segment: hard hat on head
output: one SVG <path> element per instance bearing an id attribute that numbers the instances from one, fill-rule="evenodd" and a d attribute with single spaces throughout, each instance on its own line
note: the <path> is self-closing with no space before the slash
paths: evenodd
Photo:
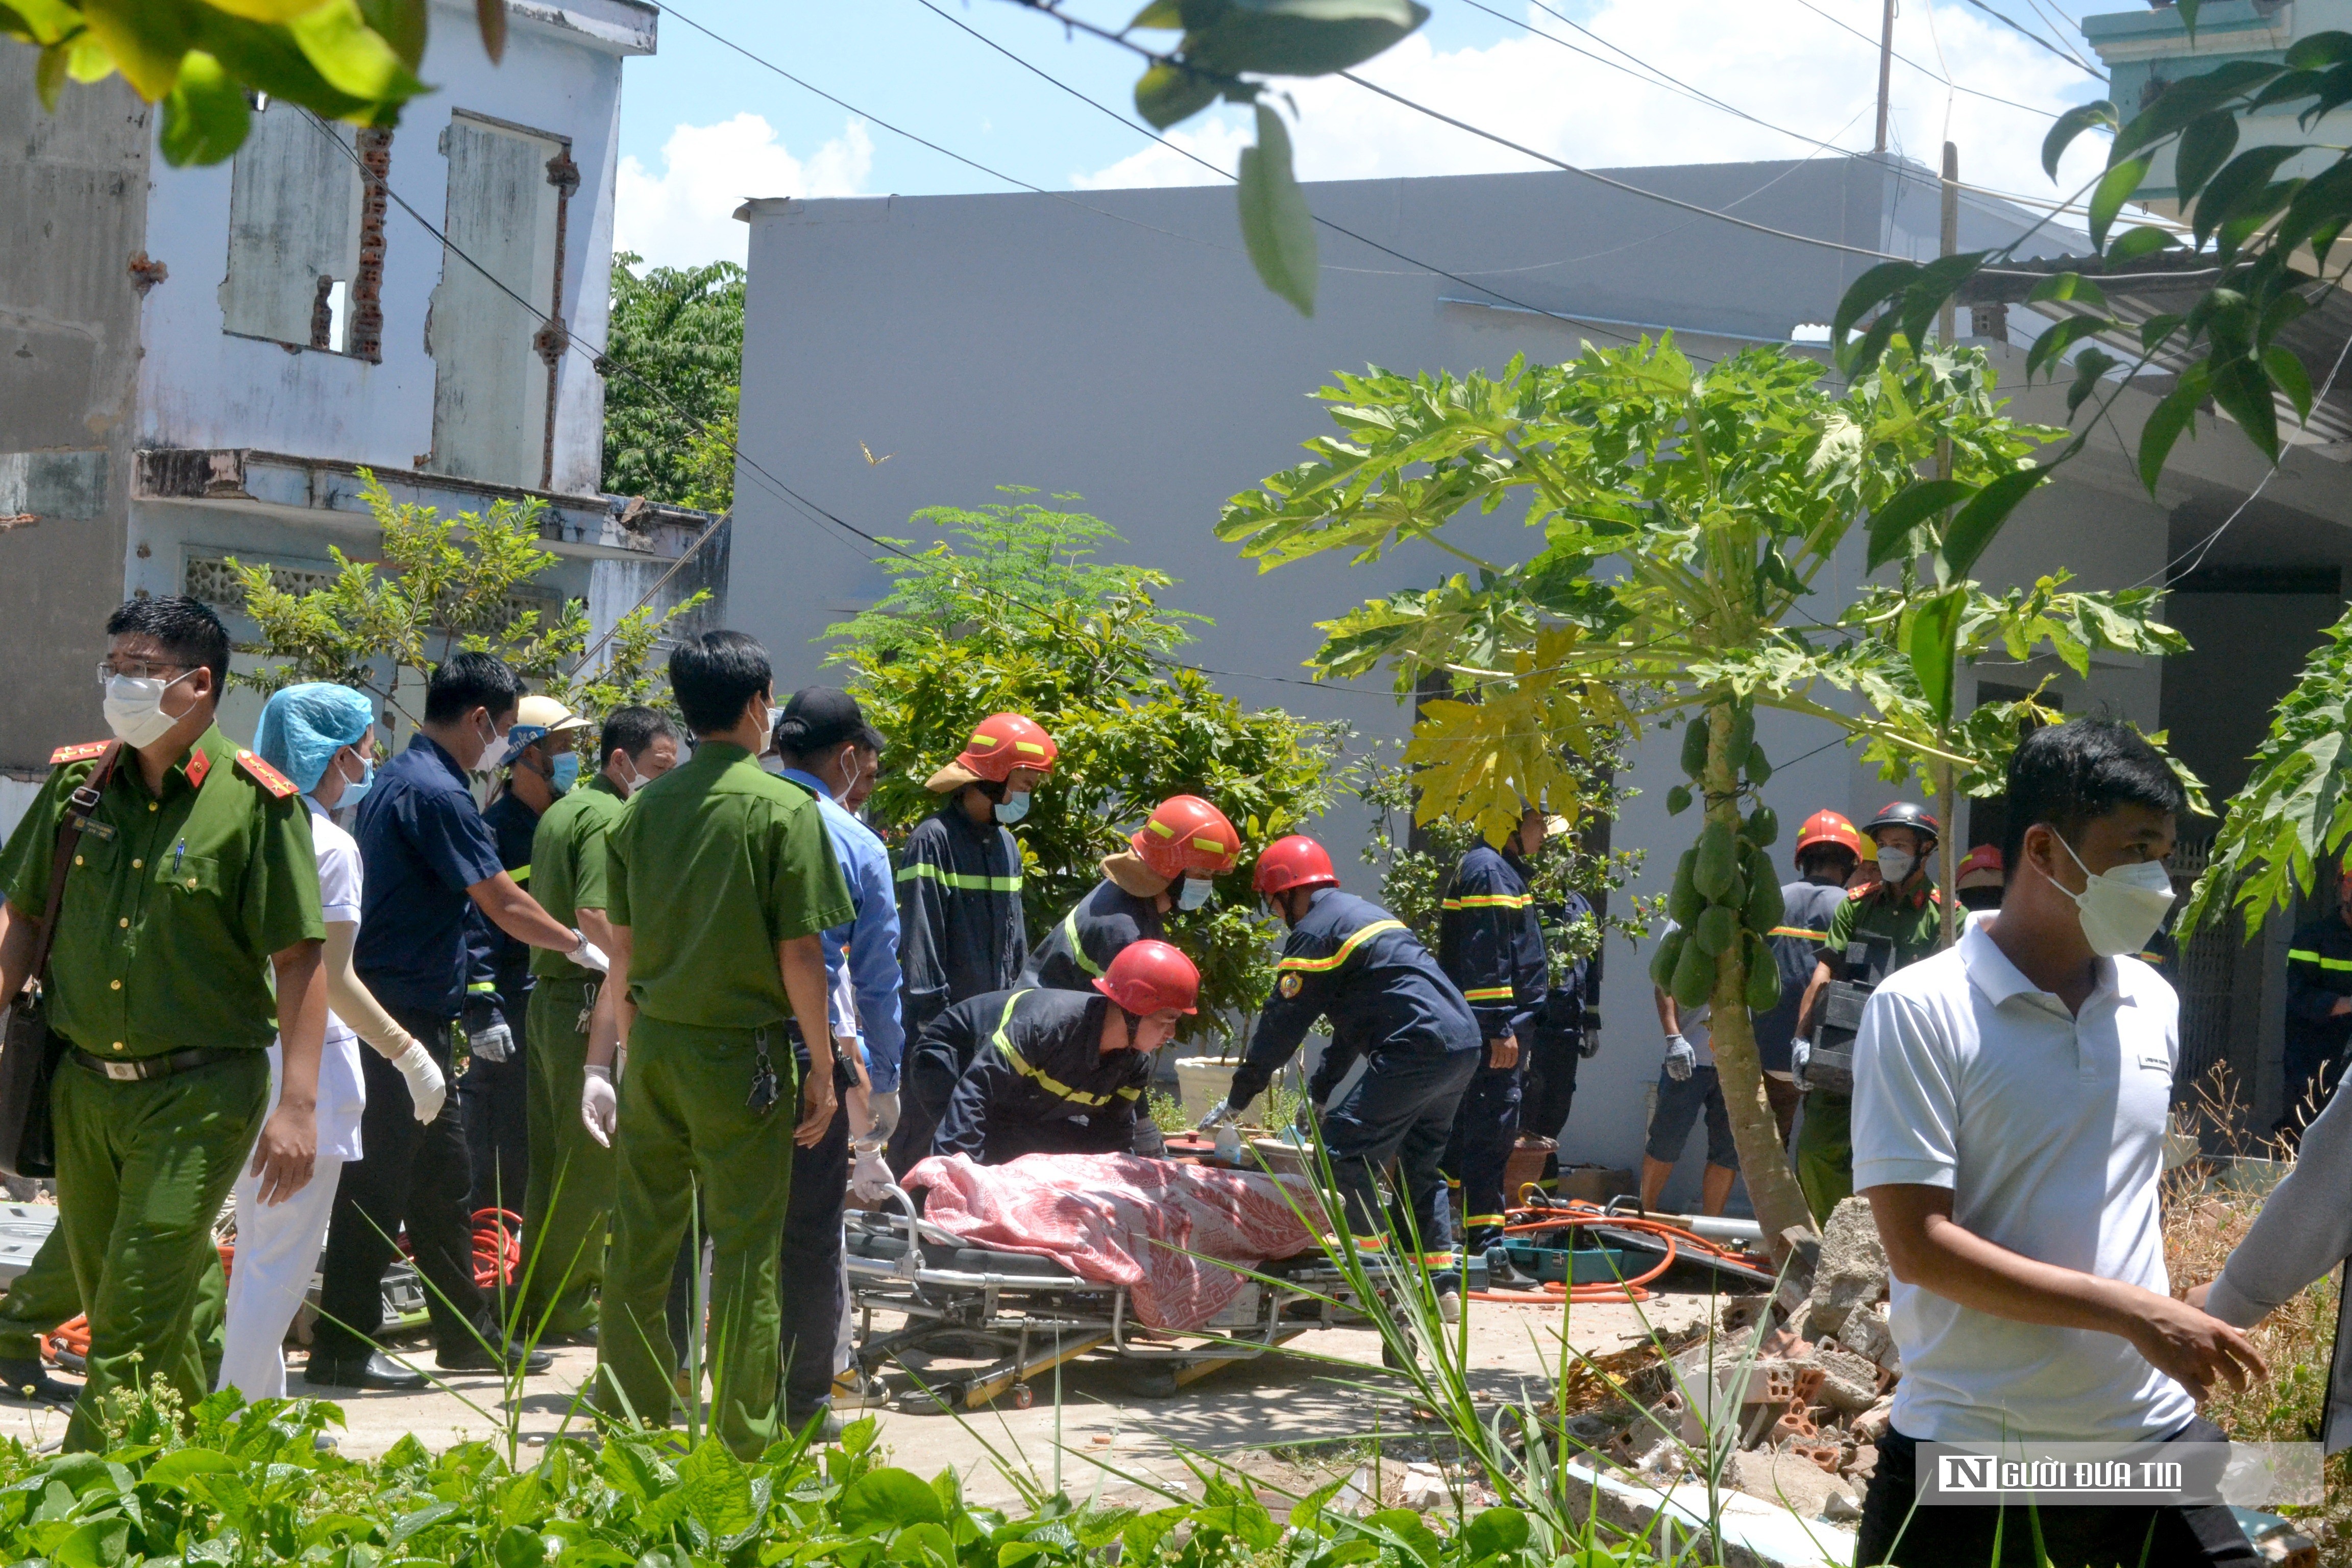
<path id="1" fill-rule="evenodd" d="M 1094 987 L 1130 1015 L 1140 1016 L 1169 1011 L 1190 1015 L 1195 1013 L 1200 979 L 1197 968 L 1188 957 L 1170 942 L 1145 938 L 1129 944 L 1116 955 L 1104 974 L 1093 981 Z"/>
<path id="2" fill-rule="evenodd" d="M 575 732 L 591 728 L 589 721 L 574 713 L 555 699 L 537 694 L 523 696 L 518 706 L 516 721 L 508 732 L 508 745 L 494 766 L 503 767 L 512 764 L 528 747 L 550 736 Z"/>
<path id="3" fill-rule="evenodd" d="M 1990 843 L 1976 846 L 1958 864 L 1955 873 L 1956 885 L 1966 886 L 1970 877 L 1986 877 L 1990 879 L 1990 885 L 2000 886 L 2005 877 L 2005 859 L 2000 847 Z"/>
<path id="4" fill-rule="evenodd" d="M 1801 825 L 1796 841 L 1794 858 L 1801 865 L 1810 848 L 1824 845 L 1843 847 L 1859 858 L 1867 858 L 1862 836 L 1848 818 L 1834 810 L 1824 809 L 1816 812 Z"/>
<path id="5" fill-rule="evenodd" d="M 1049 774 L 1058 754 L 1058 747 L 1045 730 L 1033 720 L 1019 714 L 1001 711 L 984 718 L 974 729 L 959 756 L 933 775 L 927 786 L 932 793 L 948 794 L 972 783 L 1004 783 L 1017 768 L 1025 768 Z"/>
<path id="6" fill-rule="evenodd" d="M 1254 888 L 1259 894 L 1276 894 L 1301 887 L 1337 886 L 1339 880 L 1328 852 L 1319 843 L 1303 835 L 1291 835 L 1271 843 L 1260 856 L 1254 876 Z"/>
<path id="7" fill-rule="evenodd" d="M 1864 833 L 1874 836 L 1880 830 L 1898 826 L 1909 827 L 1932 840 L 1940 839 L 1940 826 L 1937 818 L 1920 805 L 1910 802 L 1897 801 L 1885 805 L 1864 827 Z"/>
<path id="8" fill-rule="evenodd" d="M 1216 876 L 1231 870 L 1239 858 L 1240 840 L 1232 824 L 1213 805 L 1197 796 L 1180 794 L 1160 803 L 1129 840 L 1134 852 L 1159 876 L 1171 882 L 1188 874 Z"/>

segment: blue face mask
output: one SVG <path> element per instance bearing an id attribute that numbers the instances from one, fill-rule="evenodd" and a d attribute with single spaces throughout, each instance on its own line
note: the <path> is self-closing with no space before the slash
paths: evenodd
<path id="1" fill-rule="evenodd" d="M 374 764 L 372 757 L 363 759 L 363 773 L 358 782 L 346 782 L 343 791 L 338 801 L 336 809 L 348 809 L 355 806 L 373 789 Z"/>
<path id="2" fill-rule="evenodd" d="M 551 784 L 555 794 L 561 795 L 570 793 L 576 784 L 580 773 L 581 759 L 578 752 L 564 752 L 552 759 Z"/>
<path id="3" fill-rule="evenodd" d="M 1026 792 L 1015 795 L 1009 795 L 993 805 L 994 818 L 1001 824 L 1013 824 L 1023 820 L 1028 813 L 1031 796 Z"/>
<path id="4" fill-rule="evenodd" d="M 1213 883 L 1206 879 L 1187 876 L 1181 884 L 1175 906 L 1181 910 L 1197 910 L 1210 902 L 1213 893 Z"/>

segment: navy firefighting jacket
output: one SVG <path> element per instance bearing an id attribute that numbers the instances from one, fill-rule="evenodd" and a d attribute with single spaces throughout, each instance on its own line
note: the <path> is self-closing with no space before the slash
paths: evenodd
<path id="1" fill-rule="evenodd" d="M 1257 1097 L 1289 1059 L 1318 1017 L 1328 1017 L 1334 1051 L 1371 1056 L 1390 1051 L 1443 1053 L 1483 1048 L 1479 1022 L 1455 985 L 1404 925 L 1376 905 L 1335 888 L 1315 889 L 1307 914 L 1288 934 L 1276 966 L 1276 984 L 1262 1009 L 1246 1058 L 1235 1073 L 1228 1103 L 1236 1110 Z"/>
<path id="2" fill-rule="evenodd" d="M 1471 1006 L 1486 1040 L 1515 1037 L 1526 1047 L 1532 1047 L 1535 1023 L 1545 1006 L 1548 986 L 1545 945 L 1532 895 L 1521 868 L 1501 851 L 1481 843 L 1464 856 L 1441 892 L 1437 961 Z"/>
<path id="3" fill-rule="evenodd" d="M 1013 834 L 994 822 L 976 828 L 953 805 L 921 822 L 911 834 L 897 872 L 905 992 L 902 1016 L 910 1038 L 946 1006 L 966 998 L 1007 988 L 1016 982 L 1027 948 L 1022 895 L 1022 855 Z"/>
<path id="4" fill-rule="evenodd" d="M 952 1054 L 965 1063 L 949 1097 L 931 1150 L 939 1154 L 964 1153 L 982 1164 L 1000 1164 L 1026 1153 L 1123 1153 L 1156 1152 L 1158 1139 L 1138 1140 L 1143 1094 L 1150 1075 L 1150 1057 L 1134 1049 L 1104 1054 L 1098 1047 L 1109 1000 L 1099 994 L 1037 988 L 1005 991 L 967 1000 L 946 1010 L 926 1030 L 920 1051 L 933 1061 Z"/>
<path id="5" fill-rule="evenodd" d="M 1107 878 L 1076 904 L 1031 951 L 1018 981 L 1023 985 L 1089 992 L 1120 950 L 1140 939 L 1164 939 L 1164 920 L 1154 899 L 1137 897 Z"/>

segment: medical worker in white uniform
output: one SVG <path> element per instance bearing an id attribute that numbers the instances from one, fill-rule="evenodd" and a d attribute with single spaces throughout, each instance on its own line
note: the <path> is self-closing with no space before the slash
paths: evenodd
<path id="1" fill-rule="evenodd" d="M 328 813 L 355 805 L 372 784 L 372 706 L 362 693 L 338 684 L 310 683 L 283 689 L 268 700 L 257 730 L 254 750 L 302 789 L 310 814 L 326 932 L 326 971 L 331 1011 L 318 1077 L 317 1153 L 312 1180 L 289 1198 L 266 1205 L 260 1200 L 258 1177 L 248 1171 L 234 1186 L 236 1242 L 228 1285 L 224 1351 L 218 1387 L 236 1387 L 250 1401 L 286 1396 L 287 1380 L 281 1346 L 317 1268 L 342 1163 L 362 1157 L 360 1133 L 364 1091 L 357 1049 L 362 1038 L 401 1070 L 421 1122 L 431 1122 L 446 1098 L 444 1077 L 426 1050 L 395 1023 L 357 979 L 351 963 L 360 917 L 362 873 L 357 843 Z M 280 1047 L 269 1047 L 272 1109 L 279 1090 Z"/>

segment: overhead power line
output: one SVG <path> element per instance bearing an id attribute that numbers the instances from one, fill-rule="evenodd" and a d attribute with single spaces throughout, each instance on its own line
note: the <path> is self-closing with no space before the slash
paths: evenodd
<path id="1" fill-rule="evenodd" d="M 2028 39 L 2047 52 L 2102 82 L 2110 79 L 2105 73 L 2090 65 L 2075 54 L 2029 28 L 1981 0 L 1967 0 L 1968 4 Z"/>

